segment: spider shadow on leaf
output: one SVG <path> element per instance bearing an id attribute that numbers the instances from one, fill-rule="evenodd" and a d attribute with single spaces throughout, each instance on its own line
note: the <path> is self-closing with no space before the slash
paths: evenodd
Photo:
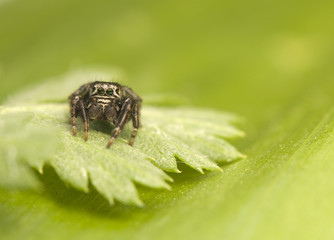
<path id="1" fill-rule="evenodd" d="M 102 132 L 106 134 L 111 135 L 112 131 L 113 131 L 114 127 L 110 122 L 106 121 L 98 120 L 94 120 L 96 121 L 91 121 L 89 124 L 89 129 L 90 131 L 93 130 L 100 132 Z"/>
<path id="2" fill-rule="evenodd" d="M 125 218 L 129 215 L 133 214 L 138 211 L 142 211 L 140 207 L 125 205 L 120 203 L 116 201 L 114 205 L 112 205 L 97 191 L 93 185 L 89 182 L 89 192 L 87 193 L 81 191 L 76 189 L 69 185 L 64 183 L 52 167 L 46 164 L 43 169 L 43 174 L 39 174 L 36 170 L 35 172 L 40 181 L 42 182 L 43 188 L 42 194 L 56 203 L 61 206 L 70 209 L 85 212 L 97 216 L 115 219 Z"/>
<path id="3" fill-rule="evenodd" d="M 180 160 L 180 159 L 176 158 L 177 162 L 178 169 L 182 172 L 178 173 L 169 173 L 169 174 L 174 180 L 174 184 L 182 184 L 192 182 L 197 182 L 202 179 L 209 178 L 213 177 L 220 174 L 224 174 L 223 172 L 215 171 L 215 172 L 204 170 L 203 169 L 204 174 L 199 172 L 196 170 L 192 168 Z M 239 160 L 235 160 L 230 162 L 220 162 L 222 163 L 216 164 L 223 170 L 240 161 L 240 158 Z"/>
<path id="4" fill-rule="evenodd" d="M 60 178 L 52 166 L 46 165 L 43 169 L 43 174 L 39 174 L 36 170 L 36 174 L 42 183 L 43 188 L 42 195 L 57 203 L 57 204 L 63 208 L 69 209 L 82 212 L 99 217 L 111 219 L 130 219 L 128 218 L 135 215 L 137 216 L 144 217 L 152 211 L 156 209 L 163 209 L 167 208 L 171 205 L 175 204 L 175 198 L 170 198 L 171 192 L 167 190 L 156 189 L 152 189 L 136 184 L 138 190 L 138 194 L 145 204 L 144 207 L 139 207 L 123 204 L 117 201 L 112 205 L 99 193 L 93 185 L 89 181 L 89 192 L 87 193 L 80 191 L 65 183 Z M 174 191 L 174 195 L 179 195 L 178 191 L 187 185 L 187 189 L 191 190 L 193 185 L 196 186 L 199 181 L 203 181 L 220 176 L 221 172 L 208 172 L 202 174 L 191 168 L 182 162 L 178 162 L 178 167 L 182 173 L 168 173 L 175 181 L 171 183 L 172 191 Z M 99 126 L 98 130 L 107 131 L 113 129 L 104 123 Z M 233 163 L 220 164 L 220 167 L 226 168 L 237 161 L 232 162 Z"/>
<path id="5" fill-rule="evenodd" d="M 95 131 L 103 133 L 111 137 L 112 134 L 115 127 L 114 128 L 113 124 L 107 121 L 99 120 L 94 120 L 89 123 L 89 131 Z M 131 124 L 127 123 L 124 127 L 119 136 L 119 138 L 129 139 L 131 135 L 131 131 L 132 131 L 129 126 Z"/>
<path id="6" fill-rule="evenodd" d="M 209 181 L 213 180 L 217 178 L 225 177 L 223 172 L 216 171 L 214 172 L 205 170 L 203 174 L 195 170 L 187 165 L 183 162 L 177 159 L 178 169 L 182 172 L 178 173 L 167 173 L 175 180 L 170 184 L 172 188 L 170 191 L 160 191 L 160 192 L 155 189 L 146 188 L 141 186 L 138 186 L 139 193 L 140 197 L 143 201 L 147 207 L 147 209 L 154 209 L 158 208 L 165 209 L 176 204 L 181 198 L 187 197 L 187 193 L 192 191 L 197 185 L 201 183 L 205 184 L 205 181 Z M 227 170 L 232 164 L 239 162 L 240 161 L 234 161 L 219 164 L 220 167 Z"/>

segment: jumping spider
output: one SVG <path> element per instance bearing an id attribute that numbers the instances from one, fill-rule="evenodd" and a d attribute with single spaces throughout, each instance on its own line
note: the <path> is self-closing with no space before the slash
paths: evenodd
<path id="1" fill-rule="evenodd" d="M 77 128 L 76 119 L 78 115 L 82 118 L 84 129 L 84 138 L 86 142 L 88 138 L 88 132 L 89 120 L 106 120 L 111 122 L 115 127 L 112 136 L 107 145 L 108 149 L 119 134 L 126 123 L 131 119 L 133 124 L 133 130 L 129 141 L 129 145 L 132 146 L 138 130 L 139 124 L 139 116 L 142 99 L 128 87 L 126 87 L 114 82 L 106 82 L 96 81 L 82 85 L 79 89 L 69 96 L 72 128 L 74 137 L 77 133 Z"/>

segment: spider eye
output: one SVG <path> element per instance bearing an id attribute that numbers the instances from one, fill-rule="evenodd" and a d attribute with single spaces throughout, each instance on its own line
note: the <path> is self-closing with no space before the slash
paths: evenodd
<path id="1" fill-rule="evenodd" d="M 98 94 L 101 95 L 103 95 L 105 92 L 103 88 L 101 86 L 98 90 Z"/>
<path id="2" fill-rule="evenodd" d="M 107 95 L 113 95 L 113 91 L 114 93 L 113 89 L 109 88 L 107 91 Z"/>

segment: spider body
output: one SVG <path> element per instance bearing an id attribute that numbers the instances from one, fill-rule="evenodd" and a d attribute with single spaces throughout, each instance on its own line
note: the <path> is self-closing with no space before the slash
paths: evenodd
<path id="1" fill-rule="evenodd" d="M 141 103 L 142 101 L 140 97 L 127 87 L 114 82 L 106 82 L 96 81 L 82 85 L 79 89 L 69 96 L 71 119 L 73 135 L 77 135 L 77 128 L 76 119 L 79 115 L 82 119 L 84 127 L 84 139 L 88 140 L 88 133 L 89 121 L 94 120 L 103 120 L 110 121 L 115 127 L 110 140 L 107 145 L 108 149 L 121 131 L 126 123 L 130 120 L 132 120 L 133 126 L 133 130 L 129 141 L 129 145 L 132 145 L 139 127 L 139 118 Z"/>

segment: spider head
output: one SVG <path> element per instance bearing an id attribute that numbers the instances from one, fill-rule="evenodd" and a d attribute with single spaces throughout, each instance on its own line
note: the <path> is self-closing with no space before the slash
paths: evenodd
<path id="1" fill-rule="evenodd" d="M 121 85 L 117 84 L 119 83 L 107 82 L 101 82 L 97 81 L 92 83 L 90 95 L 98 98 L 100 97 L 104 98 L 108 98 L 121 99 L 122 95 Z"/>
<path id="2" fill-rule="evenodd" d="M 90 87 L 90 96 L 91 104 L 88 104 L 88 114 L 90 119 L 108 120 L 112 121 L 116 121 L 117 117 L 117 113 L 120 109 L 119 104 L 122 97 L 122 90 L 121 86 L 117 83 L 109 82 L 93 82 Z"/>

